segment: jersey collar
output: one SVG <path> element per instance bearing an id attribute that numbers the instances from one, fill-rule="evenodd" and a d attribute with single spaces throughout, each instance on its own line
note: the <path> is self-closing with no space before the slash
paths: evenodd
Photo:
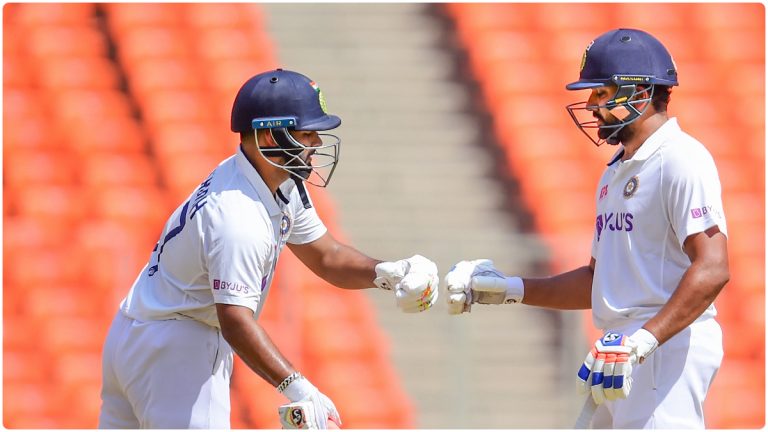
<path id="1" fill-rule="evenodd" d="M 241 147 L 239 147 L 235 157 L 236 163 L 239 170 L 248 180 L 249 182 L 254 188 L 270 216 L 278 215 L 282 213 L 268 187 L 256 170 L 247 159 Z"/>
<path id="2" fill-rule="evenodd" d="M 640 161 L 647 160 L 650 156 L 656 152 L 664 141 L 666 136 L 676 131 L 680 130 L 679 126 L 675 117 L 668 119 L 663 125 L 647 138 L 630 160 L 631 161 Z M 617 162 L 624 154 L 624 148 L 622 147 L 612 157 L 607 165 L 610 166 Z"/>
<path id="3" fill-rule="evenodd" d="M 650 136 L 646 140 L 640 147 L 632 158 L 632 160 L 647 160 L 650 156 L 656 152 L 669 134 L 680 130 L 676 118 L 670 118 Z"/>

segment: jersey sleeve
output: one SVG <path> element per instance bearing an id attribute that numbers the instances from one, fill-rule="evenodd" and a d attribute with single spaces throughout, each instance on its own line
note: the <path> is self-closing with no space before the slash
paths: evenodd
<path id="1" fill-rule="evenodd" d="M 241 221 L 259 219 L 242 214 L 242 208 L 239 216 L 221 218 L 211 226 L 209 245 L 207 252 L 207 261 L 209 281 L 215 303 L 219 303 L 245 306 L 256 312 L 260 303 L 263 286 L 271 266 L 273 249 L 270 232 L 271 227 L 261 227 L 257 224 L 245 224 Z"/>
<path id="2" fill-rule="evenodd" d="M 665 163 L 666 190 L 662 189 L 666 202 L 668 218 L 681 247 L 688 236 L 704 231 L 716 225 L 727 236 L 727 230 L 721 195 L 721 186 L 715 163 L 709 154 L 702 150 L 701 152 L 691 151 L 683 157 L 673 158 Z"/>
<path id="3" fill-rule="evenodd" d="M 327 232 L 327 228 L 319 217 L 314 206 L 308 209 L 304 208 L 299 195 L 295 188 L 291 192 L 290 202 L 293 207 L 294 218 L 292 231 L 287 241 L 292 244 L 305 244 L 316 240 Z"/>

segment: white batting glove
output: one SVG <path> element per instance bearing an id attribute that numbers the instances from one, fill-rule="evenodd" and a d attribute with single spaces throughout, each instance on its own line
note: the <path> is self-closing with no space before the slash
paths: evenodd
<path id="1" fill-rule="evenodd" d="M 464 312 L 470 312 L 472 303 L 489 304 L 503 304 L 518 303 L 522 301 L 524 293 L 523 282 L 520 277 L 508 277 L 495 268 L 493 262 L 487 259 L 480 259 L 469 261 L 461 261 L 452 268 L 444 278 L 448 293 L 448 314 L 460 314 Z"/>
<path id="2" fill-rule="evenodd" d="M 376 265 L 375 270 L 377 276 L 374 281 L 375 285 L 383 290 L 395 290 L 396 303 L 399 308 L 405 312 L 410 313 L 420 312 L 432 308 L 438 297 L 439 280 L 437 267 L 435 263 L 420 255 L 416 255 L 410 258 L 392 262 L 383 262 Z"/>
<path id="3" fill-rule="evenodd" d="M 641 363 L 654 352 L 658 345 L 657 339 L 647 330 L 641 328 L 630 336 L 617 333 L 608 332 L 600 339 L 596 341 L 594 346 L 587 356 L 578 373 L 580 393 L 590 392 L 595 404 L 600 404 L 607 400 L 626 399 L 631 390 L 632 380 L 631 376 L 634 363 Z"/>
<path id="4" fill-rule="evenodd" d="M 293 403 L 279 407 L 280 420 L 284 428 L 297 428 L 328 429 L 328 419 L 341 426 L 340 416 L 333 402 L 306 379 L 302 376 L 291 382 L 281 393 Z"/>

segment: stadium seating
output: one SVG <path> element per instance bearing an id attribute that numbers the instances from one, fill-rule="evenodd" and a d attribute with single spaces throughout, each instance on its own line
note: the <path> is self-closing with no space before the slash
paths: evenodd
<path id="1" fill-rule="evenodd" d="M 729 232 L 729 254 L 732 279 L 716 302 L 725 336 L 725 360 L 707 401 L 708 428 L 751 428 L 765 425 L 765 266 L 765 169 L 765 40 L 764 7 L 756 4 L 657 4 L 635 3 L 607 4 L 481 4 L 451 3 L 444 7 L 454 24 L 462 47 L 467 51 L 471 72 L 480 85 L 482 96 L 492 116 L 497 139 L 505 152 L 509 169 L 519 180 L 522 197 L 536 220 L 536 228 L 553 250 L 552 271 L 561 271 L 588 263 L 594 211 L 594 190 L 604 165 L 614 150 L 606 146 L 595 150 L 576 129 L 562 107 L 584 96 L 564 92 L 563 85 L 577 78 L 579 61 L 587 42 L 608 29 L 618 27 L 641 28 L 657 36 L 671 50 L 679 70 L 681 86 L 673 90 L 670 109 L 683 128 L 704 143 L 712 153 L 719 168 Z M 590 339 L 599 335 L 587 317 L 585 328 Z"/>

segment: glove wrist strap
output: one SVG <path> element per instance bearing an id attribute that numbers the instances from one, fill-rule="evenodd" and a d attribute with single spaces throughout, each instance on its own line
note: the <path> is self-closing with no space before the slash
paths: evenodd
<path id="1" fill-rule="evenodd" d="M 317 389 L 307 379 L 297 372 L 295 372 L 287 377 L 278 387 L 278 391 L 292 402 L 296 402 L 304 399 L 315 391 Z"/>
<path id="2" fill-rule="evenodd" d="M 390 291 L 395 288 L 390 284 L 393 283 L 389 280 L 392 278 L 387 277 L 387 271 L 384 267 L 388 264 L 392 264 L 385 262 L 379 262 L 375 267 L 376 278 L 374 279 L 373 284 L 380 289 Z"/>
<path id="3" fill-rule="evenodd" d="M 505 279 L 507 284 L 505 300 L 504 299 L 504 304 L 521 303 L 524 295 L 524 284 L 522 278 L 518 277 L 506 277 Z"/>
<path id="4" fill-rule="evenodd" d="M 640 328 L 629 337 L 637 345 L 636 350 L 636 354 L 640 362 L 647 358 L 655 351 L 659 344 L 655 336 L 647 330 L 643 328 Z"/>

